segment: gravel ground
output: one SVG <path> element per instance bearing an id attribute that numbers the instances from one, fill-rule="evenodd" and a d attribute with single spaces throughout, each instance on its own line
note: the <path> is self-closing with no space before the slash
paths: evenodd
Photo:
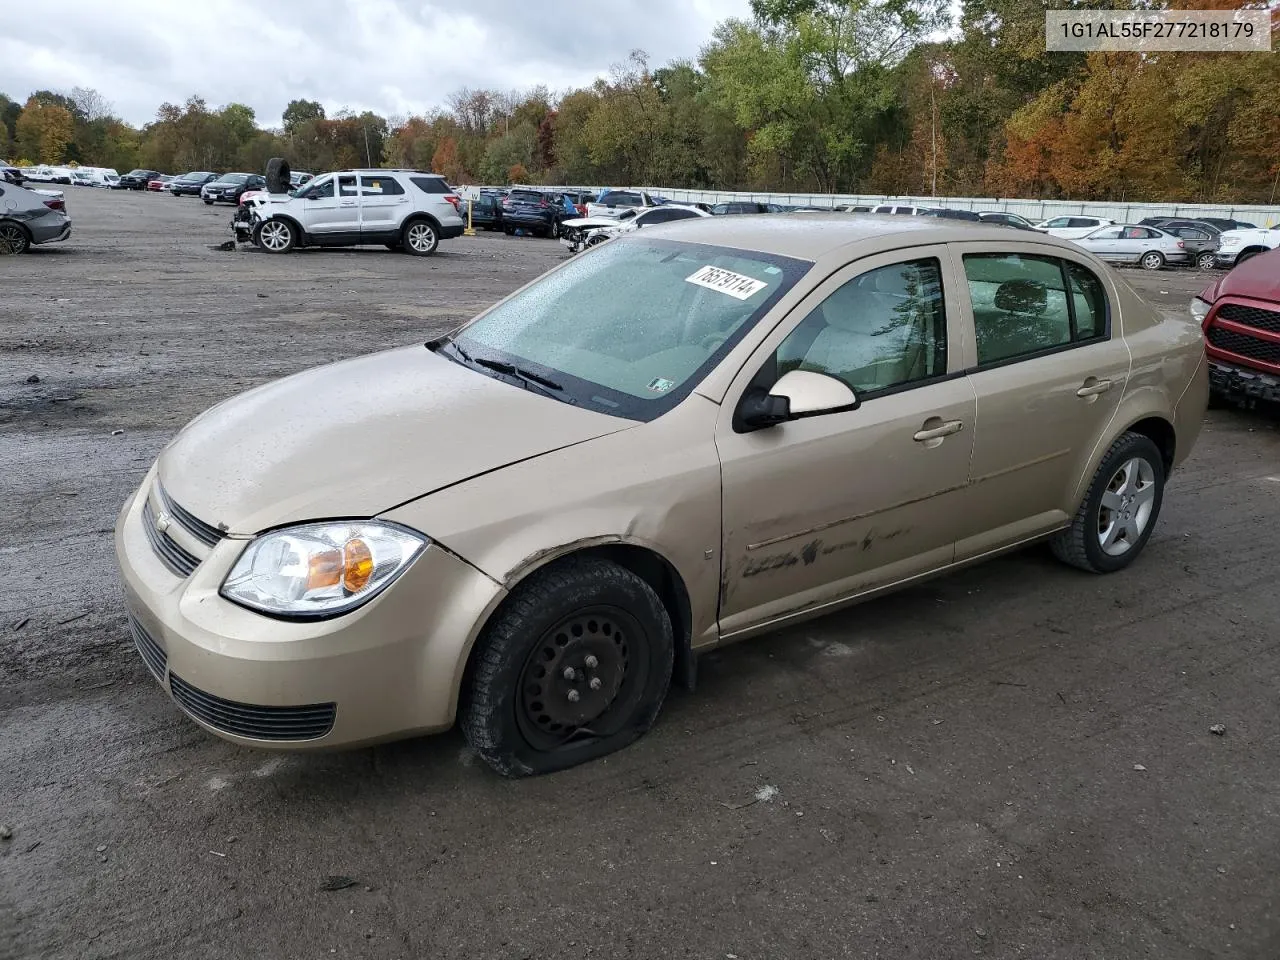
<path id="1" fill-rule="evenodd" d="M 1192 461 L 1171 482 L 1159 528 L 1141 562 L 1118 577 L 1092 578 L 1061 567 L 1036 549 L 705 657 L 697 694 L 674 693 L 652 735 L 608 761 L 537 781 L 503 782 L 474 760 L 457 734 L 332 755 L 274 755 L 234 747 L 202 733 L 159 693 L 127 640 L 109 536 L 119 506 L 177 427 L 214 402 L 260 382 L 323 362 L 429 338 L 562 259 L 557 243 L 490 236 L 448 242 L 429 260 L 375 250 L 270 256 L 210 249 L 228 237 L 229 210 L 188 199 L 67 189 L 75 237 L 0 264 L 0 819 L 13 835 L 0 841 L 0 957 L 676 958 L 1259 958 L 1280 957 L 1280 645 L 1274 556 L 1280 528 L 1280 436 L 1274 416 L 1213 411 Z M 1178 311 L 1209 278 L 1200 273 L 1130 274 L 1153 301 Z"/>

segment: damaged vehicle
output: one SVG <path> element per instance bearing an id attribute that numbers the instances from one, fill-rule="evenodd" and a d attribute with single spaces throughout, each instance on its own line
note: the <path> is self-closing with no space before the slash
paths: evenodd
<path id="1" fill-rule="evenodd" d="M 32 245 L 64 241 L 71 236 L 72 222 L 66 211 L 65 198 L 61 191 L 28 189 L 5 181 L 0 181 L 0 255 L 25 253 Z"/>
<path id="2" fill-rule="evenodd" d="M 441 175 L 406 169 L 353 169 L 319 176 L 292 190 L 256 194 L 239 206 L 231 227 L 238 242 L 251 242 L 269 254 L 285 254 L 304 247 L 340 247 L 376 245 L 418 256 L 433 255 L 442 239 L 461 237 L 465 228 L 462 201 Z"/>
<path id="3" fill-rule="evenodd" d="M 711 216 L 710 212 L 691 206 L 669 204 L 660 207 L 627 210 L 617 217 L 597 216 L 565 220 L 560 225 L 560 242 L 575 254 L 614 237 L 640 229 L 680 220 Z"/>
<path id="4" fill-rule="evenodd" d="M 1141 555 L 1159 517 L 1166 480 L 1196 445 L 1208 391 L 1201 326 L 1189 315 L 1166 317 L 1142 301 L 1124 279 L 1075 244 L 995 226 L 938 220 L 789 215 L 700 219 L 630 233 L 537 279 L 446 336 L 296 374 L 224 401 L 193 420 L 164 448 L 118 516 L 114 539 L 136 651 L 165 693 L 202 729 L 245 746 L 300 749 L 344 747 L 460 727 L 475 751 L 503 775 L 543 774 L 606 755 L 636 740 L 655 723 L 672 680 L 692 687 L 698 654 L 1042 540 L 1066 563 L 1093 573 L 1119 572 Z"/>

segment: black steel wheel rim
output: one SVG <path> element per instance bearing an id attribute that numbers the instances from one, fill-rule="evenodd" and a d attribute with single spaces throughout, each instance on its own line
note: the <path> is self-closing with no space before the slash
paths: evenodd
<path id="1" fill-rule="evenodd" d="M 638 620 L 621 608 L 601 604 L 572 612 L 545 631 L 534 645 L 521 672 L 515 707 L 516 717 L 521 734 L 533 748 L 547 752 L 573 747 L 611 736 L 625 728 L 642 701 L 649 670 L 647 638 Z"/>

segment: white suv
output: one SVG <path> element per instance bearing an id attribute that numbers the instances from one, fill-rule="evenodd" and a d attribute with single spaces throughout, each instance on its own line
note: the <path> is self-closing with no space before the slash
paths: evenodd
<path id="1" fill-rule="evenodd" d="M 314 178 L 288 194 L 270 194 L 254 197 L 237 212 L 233 225 L 238 241 L 250 240 L 268 253 L 287 253 L 301 246 L 347 246 L 379 244 L 422 257 L 434 253 L 440 240 L 455 238 L 465 232 L 460 199 L 441 175 L 406 169 L 355 169 L 335 172 Z"/>

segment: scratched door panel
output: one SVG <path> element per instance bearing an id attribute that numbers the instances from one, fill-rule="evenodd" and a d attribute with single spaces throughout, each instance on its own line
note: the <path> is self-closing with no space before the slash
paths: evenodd
<path id="1" fill-rule="evenodd" d="M 717 440 L 722 464 L 725 542 L 721 605 L 721 635 L 731 634 L 946 565 L 951 560 L 969 468 L 974 432 L 975 401 L 972 388 L 964 376 L 868 400 L 857 410 L 790 422 L 770 429 L 741 434 L 723 430 Z M 938 441 L 922 442 L 914 438 L 931 419 L 962 422 L 961 431 Z"/>

